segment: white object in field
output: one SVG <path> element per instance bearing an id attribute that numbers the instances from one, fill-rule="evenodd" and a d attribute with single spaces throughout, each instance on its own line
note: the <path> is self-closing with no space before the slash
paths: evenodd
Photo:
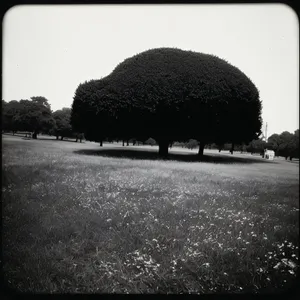
<path id="1" fill-rule="evenodd" d="M 270 160 L 274 160 L 275 152 L 273 150 L 269 150 L 265 149 L 264 154 L 264 158 Z"/>

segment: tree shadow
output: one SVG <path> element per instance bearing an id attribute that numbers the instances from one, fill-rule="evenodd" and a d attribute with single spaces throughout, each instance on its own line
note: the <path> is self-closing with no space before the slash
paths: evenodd
<path id="1" fill-rule="evenodd" d="M 158 156 L 158 152 L 150 150 L 128 149 L 82 149 L 73 151 L 74 153 L 82 155 L 89 155 L 106 157 L 119 158 L 124 158 L 136 160 L 171 160 L 183 162 L 207 162 L 211 163 L 232 164 L 240 164 L 263 163 L 277 163 L 277 162 L 265 160 L 260 157 L 256 158 L 244 157 L 237 157 L 233 154 L 232 156 L 220 154 L 205 154 L 200 160 L 198 156 L 194 153 L 184 153 L 180 154 L 176 153 L 169 153 L 168 158 L 162 158 Z"/>

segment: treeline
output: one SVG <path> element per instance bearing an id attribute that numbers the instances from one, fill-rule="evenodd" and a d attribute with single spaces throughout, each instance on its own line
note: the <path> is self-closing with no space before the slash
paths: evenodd
<path id="1" fill-rule="evenodd" d="M 81 142 L 84 134 L 73 131 L 70 123 L 71 109 L 69 108 L 65 108 L 53 112 L 48 101 L 45 97 L 37 96 L 39 97 L 31 97 L 30 100 L 21 100 L 19 101 L 13 100 L 9 102 L 2 100 L 2 132 L 11 132 L 14 134 L 17 132 L 25 132 L 31 135 L 32 139 L 36 139 L 38 134 L 48 134 L 62 140 L 66 137 L 75 138 Z"/>
<path id="2" fill-rule="evenodd" d="M 280 134 L 274 134 L 269 137 L 267 143 L 265 140 L 261 139 L 252 140 L 248 145 L 240 144 L 235 145 L 235 151 L 239 151 L 242 153 L 249 152 L 247 153 L 263 155 L 265 149 L 272 150 L 275 152 L 275 156 L 281 156 L 291 160 L 294 158 L 299 158 L 299 128 L 294 133 L 292 133 L 285 131 Z M 187 142 L 176 142 L 172 145 L 179 147 L 190 149 L 194 149 L 198 148 L 199 144 L 198 140 L 191 139 Z M 206 149 L 216 149 L 220 151 L 231 151 L 233 145 L 229 143 L 218 145 L 214 143 L 206 145 Z"/>
<path id="3" fill-rule="evenodd" d="M 60 110 L 52 111 L 48 100 L 44 97 L 33 97 L 29 100 L 21 100 L 19 101 L 13 100 L 9 102 L 2 100 L 2 132 L 11 132 L 14 134 L 17 132 L 29 132 L 32 138 L 36 139 L 37 135 L 41 133 L 56 137 L 56 139 L 73 138 L 80 142 L 85 138 L 83 133 L 73 131 L 70 123 L 71 115 L 71 108 L 63 108 Z M 280 134 L 274 134 L 269 137 L 267 142 L 261 139 L 252 140 L 249 144 L 234 144 L 234 151 L 247 152 L 253 154 L 258 154 L 262 155 L 265 149 L 274 150 L 276 156 L 281 156 L 287 159 L 299 158 L 299 128 L 293 133 L 285 131 Z M 120 138 L 112 140 L 108 139 L 103 139 L 107 142 L 122 141 L 124 146 L 129 144 L 136 145 L 158 145 L 154 138 L 150 138 L 145 141 L 140 141 L 134 138 L 125 140 Z M 195 149 L 199 147 L 199 141 L 192 139 L 185 142 L 175 142 L 170 145 L 189 149 Z M 232 151 L 232 143 L 218 144 L 206 144 L 206 149 L 217 149 L 220 151 Z"/>

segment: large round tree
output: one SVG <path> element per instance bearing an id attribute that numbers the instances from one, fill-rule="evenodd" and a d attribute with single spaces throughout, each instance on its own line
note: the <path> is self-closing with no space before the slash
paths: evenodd
<path id="1" fill-rule="evenodd" d="M 127 59 L 116 67 L 111 74 L 102 81 L 101 90 L 86 102 L 93 103 L 103 110 L 103 103 L 110 103 L 110 107 L 104 108 L 114 113 L 121 136 L 147 138 L 151 136 L 158 142 L 160 155 L 167 156 L 169 143 L 175 140 L 197 139 L 200 143 L 199 155 L 203 154 L 204 145 L 211 142 L 220 143 L 229 142 L 236 143 L 247 142 L 257 137 L 261 128 L 261 103 L 257 89 L 248 77 L 237 68 L 216 56 L 170 48 L 160 48 L 146 51 Z M 95 132 L 100 131 L 99 127 L 93 127 Z"/>

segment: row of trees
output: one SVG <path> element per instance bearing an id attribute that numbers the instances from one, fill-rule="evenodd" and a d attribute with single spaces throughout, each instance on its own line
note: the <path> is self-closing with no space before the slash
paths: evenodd
<path id="1" fill-rule="evenodd" d="M 287 158 L 289 157 L 291 161 L 293 157 L 294 158 L 299 158 L 299 129 L 298 129 L 292 133 L 285 131 L 280 134 L 274 134 L 269 137 L 267 142 L 262 140 L 256 140 L 251 142 L 249 146 L 252 152 L 256 152 L 263 153 L 264 149 L 274 150 L 276 156 L 281 156 Z"/>
<path id="2" fill-rule="evenodd" d="M 10 101 L 8 103 L 2 100 L 2 130 L 14 132 L 20 131 L 31 132 L 34 139 L 38 133 L 42 133 L 56 136 L 56 139 L 67 137 L 73 137 L 82 140 L 84 135 L 74 132 L 70 123 L 71 113 L 71 108 L 65 108 L 52 112 L 48 100 L 43 97 L 32 97 L 31 100 Z M 280 134 L 274 134 L 269 137 L 267 142 L 262 139 L 255 139 L 247 144 L 235 144 L 235 150 L 237 151 L 261 154 L 264 152 L 264 149 L 274 150 L 276 156 L 282 156 L 286 158 L 299 158 L 299 129 L 292 133 L 285 131 Z M 123 145 L 130 143 L 134 145 L 157 145 L 157 143 L 152 137 L 142 142 L 133 137 L 132 139 L 123 140 Z M 182 142 L 175 141 L 173 145 L 183 147 L 189 149 L 194 149 L 199 147 L 199 142 L 194 139 L 189 139 L 188 141 Z M 232 151 L 232 144 L 228 143 L 222 144 L 211 143 L 206 145 L 206 148 L 228 151 Z M 113 138 L 107 141 L 113 142 Z M 119 141 L 118 137 L 116 140 Z"/>
<path id="3" fill-rule="evenodd" d="M 253 154 L 257 154 L 262 155 L 265 149 L 274 150 L 276 156 L 281 156 L 291 160 L 294 158 L 299 158 L 300 151 L 299 148 L 299 128 L 293 133 L 285 131 L 280 134 L 274 134 L 269 137 L 267 141 L 261 139 L 257 139 L 253 140 L 248 144 L 239 144 L 235 145 L 235 150 L 242 152 L 240 153 L 247 152 Z M 194 149 L 199 146 L 199 142 L 191 138 L 188 142 L 175 142 L 173 146 L 177 146 L 190 149 Z M 219 152 L 223 151 L 231 151 L 232 147 L 230 143 L 219 145 L 213 143 L 206 146 L 207 149 L 218 149 Z"/>
<path id="4" fill-rule="evenodd" d="M 30 100 L 22 100 L 18 101 L 14 100 L 9 102 L 2 100 L 2 131 L 10 131 L 14 133 L 18 131 L 23 131 L 32 133 L 32 138 L 36 139 L 39 133 L 54 135 L 57 139 L 61 138 L 61 140 L 65 137 L 74 137 L 82 139 L 82 135 L 73 131 L 70 122 L 71 112 L 71 108 L 65 108 L 52 112 L 50 105 L 47 99 L 44 97 L 38 96 L 40 97 L 31 97 Z"/>

